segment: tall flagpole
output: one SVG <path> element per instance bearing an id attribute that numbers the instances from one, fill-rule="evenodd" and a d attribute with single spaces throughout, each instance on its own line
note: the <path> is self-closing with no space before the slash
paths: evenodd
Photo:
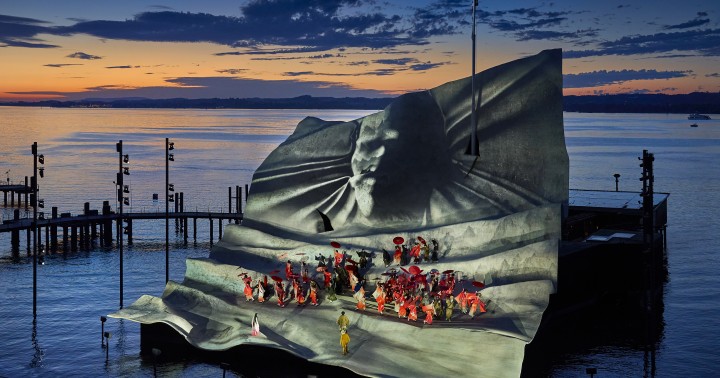
<path id="1" fill-rule="evenodd" d="M 478 0 L 473 0 L 472 17 L 472 32 L 471 36 L 472 42 L 472 65 L 471 88 L 471 130 L 470 153 L 473 157 L 478 155 L 477 136 L 476 112 L 475 95 L 475 75 L 476 69 L 475 65 L 476 57 L 476 8 L 478 5 Z"/>

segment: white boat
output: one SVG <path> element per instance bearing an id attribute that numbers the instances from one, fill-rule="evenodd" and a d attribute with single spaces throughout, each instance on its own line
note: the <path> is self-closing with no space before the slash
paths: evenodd
<path id="1" fill-rule="evenodd" d="M 702 114 L 697 113 L 693 113 L 688 116 L 688 120 L 709 120 L 711 119 L 710 116 Z"/>

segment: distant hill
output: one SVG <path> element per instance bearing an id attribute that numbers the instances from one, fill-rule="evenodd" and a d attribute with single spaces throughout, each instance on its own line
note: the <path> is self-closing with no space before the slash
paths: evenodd
<path id="1" fill-rule="evenodd" d="M 688 94 L 673 95 L 659 94 L 625 94 L 590 96 L 564 96 L 563 105 L 565 111 L 575 112 L 606 113 L 703 113 L 720 114 L 720 93 L 695 92 Z"/>
<path id="2" fill-rule="evenodd" d="M 77 101 L 60 101 L 52 100 L 33 102 L 0 102 L 0 105 L 13 106 L 75 107 L 134 108 L 184 108 L 207 109 L 334 109 L 383 109 L 391 102 L 393 98 L 375 98 L 353 97 L 339 98 L 325 97 L 300 96 L 292 98 L 267 98 L 189 99 L 184 98 L 162 99 L 129 98 L 119 99 L 88 99 Z"/>
<path id="3" fill-rule="evenodd" d="M 385 108 L 394 98 L 375 98 L 353 97 L 339 98 L 325 97 L 300 96 L 292 98 L 268 98 L 188 99 L 184 98 L 164 99 L 130 98 L 113 99 L 107 98 L 86 99 L 79 101 L 60 101 L 52 100 L 33 102 L 0 102 L 0 106 L 86 107 L 129 108 L 165 108 L 230 109 L 355 109 L 378 110 Z M 675 95 L 655 94 L 629 94 L 582 96 L 565 96 L 563 100 L 565 112 L 637 113 L 703 113 L 720 114 L 720 93 L 696 92 L 695 93 Z"/>

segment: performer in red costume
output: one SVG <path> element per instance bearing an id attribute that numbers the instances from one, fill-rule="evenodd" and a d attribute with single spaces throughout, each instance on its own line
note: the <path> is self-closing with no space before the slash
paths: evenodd
<path id="1" fill-rule="evenodd" d="M 382 285 L 378 281 L 378 285 L 373 295 L 373 296 L 376 300 L 378 311 L 381 315 L 383 313 L 386 299 L 386 294 L 384 290 Z"/>
<path id="2" fill-rule="evenodd" d="M 246 299 L 246 301 L 254 301 L 253 294 L 252 279 L 249 275 L 244 275 L 243 278 L 244 284 L 245 282 L 244 292 Z"/>
<path id="3" fill-rule="evenodd" d="M 285 272 L 286 274 L 286 279 L 290 280 L 293 275 L 294 275 L 292 265 L 292 263 L 289 259 L 286 264 Z"/>
<path id="4" fill-rule="evenodd" d="M 393 258 L 393 262 L 399 265 L 401 264 L 402 254 L 402 250 L 400 246 L 401 245 L 396 245 L 395 248 L 395 250 Z"/>
<path id="5" fill-rule="evenodd" d="M 464 288 L 455 298 L 455 299 L 461 307 L 461 311 L 466 314 L 467 314 L 468 296 Z"/>
<path id="6" fill-rule="evenodd" d="M 277 305 L 281 307 L 285 307 L 284 301 L 285 295 L 283 286 L 281 282 L 277 281 L 275 283 L 275 287 L 274 287 L 278 302 Z"/>
<path id="7" fill-rule="evenodd" d="M 426 313 L 426 317 L 424 321 L 422 322 L 425 324 L 431 325 L 433 320 L 433 316 L 435 312 L 434 306 L 429 304 L 422 307 L 422 310 Z"/>
<path id="8" fill-rule="evenodd" d="M 317 297 L 317 292 L 318 288 L 316 283 L 314 282 L 316 281 L 310 281 L 310 291 L 309 295 L 311 303 L 314 306 L 318 306 Z"/>
<path id="9" fill-rule="evenodd" d="M 343 261 L 344 257 L 344 253 L 341 253 L 337 250 L 335 250 L 334 253 L 334 266 L 337 267 L 341 265 Z"/>

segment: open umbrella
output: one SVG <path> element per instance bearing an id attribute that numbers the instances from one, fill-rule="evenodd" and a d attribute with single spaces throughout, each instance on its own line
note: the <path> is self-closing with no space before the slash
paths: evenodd
<path id="1" fill-rule="evenodd" d="M 453 270 L 446 270 L 441 273 L 446 274 L 452 273 L 455 271 Z"/>
<path id="2" fill-rule="evenodd" d="M 271 280 L 272 279 L 277 282 L 281 282 L 284 280 L 280 277 L 276 276 L 271 276 Z"/>
<path id="3" fill-rule="evenodd" d="M 335 248 L 339 248 L 341 247 L 340 243 L 336 242 L 337 241 L 332 241 L 330 244 L 331 246 Z"/>
<path id="4" fill-rule="evenodd" d="M 426 240 L 420 236 L 417 237 L 417 238 L 421 243 L 426 244 Z"/>
<path id="5" fill-rule="evenodd" d="M 414 265 L 410 267 L 409 268 L 409 272 L 414 275 L 417 275 L 421 273 L 423 271 L 420 268 Z"/>
<path id="6" fill-rule="evenodd" d="M 402 237 L 398 236 L 393 239 L 393 243 L 397 245 L 403 244 L 405 240 Z"/>

